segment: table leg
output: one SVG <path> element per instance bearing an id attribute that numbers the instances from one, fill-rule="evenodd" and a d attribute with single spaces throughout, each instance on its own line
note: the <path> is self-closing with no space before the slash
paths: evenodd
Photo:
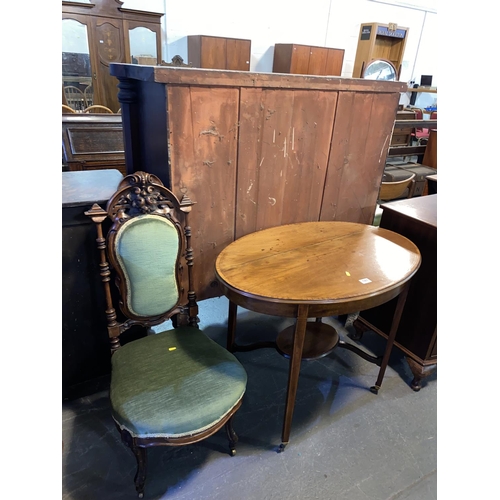
<path id="1" fill-rule="evenodd" d="M 235 336 L 237 313 L 237 305 L 229 300 L 228 324 L 227 339 L 227 350 L 233 353 L 235 341 Z"/>
<path id="2" fill-rule="evenodd" d="M 295 328 L 292 353 L 290 359 L 288 381 L 284 420 L 282 432 L 282 442 L 277 452 L 283 452 L 288 443 L 291 430 L 291 426 L 300 370 L 304 342 L 308 316 L 308 305 L 299 305 Z"/>
<path id="3" fill-rule="evenodd" d="M 401 293 L 399 294 L 390 331 L 388 336 L 386 348 L 382 360 L 377 380 L 374 386 L 369 389 L 376 395 L 381 386 L 385 371 L 387 367 L 394 342 L 406 300 L 410 284 L 410 280 L 404 287 Z"/>

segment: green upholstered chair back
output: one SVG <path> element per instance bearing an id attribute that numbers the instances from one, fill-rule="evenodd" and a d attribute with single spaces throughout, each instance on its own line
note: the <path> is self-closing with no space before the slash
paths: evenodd
<path id="1" fill-rule="evenodd" d="M 98 225 L 98 245 L 101 251 L 101 275 L 107 291 L 107 302 L 108 332 L 112 340 L 134 324 L 150 327 L 159 324 L 176 315 L 184 314 L 184 324 L 197 325 L 197 308 L 191 273 L 193 254 L 190 244 L 191 233 L 187 222 L 187 218 L 193 204 L 185 195 L 181 201 L 155 176 L 144 172 L 136 172 L 125 177 L 120 183 L 116 192 L 109 200 L 105 211 L 96 204 L 87 213 Z M 116 282 L 120 295 L 120 309 L 127 319 L 119 325 L 117 321 L 109 282 Z M 106 237 L 102 235 L 102 222 L 107 218 L 111 219 L 112 225 Z"/>
<path id="2" fill-rule="evenodd" d="M 164 217 L 156 215 L 141 215 L 125 222 L 121 227 L 114 240 L 114 252 L 126 282 L 126 307 L 136 316 L 156 316 L 165 314 L 176 306 L 180 297 L 178 284 L 176 278 L 176 264 L 179 255 L 181 236 L 172 221 Z"/>

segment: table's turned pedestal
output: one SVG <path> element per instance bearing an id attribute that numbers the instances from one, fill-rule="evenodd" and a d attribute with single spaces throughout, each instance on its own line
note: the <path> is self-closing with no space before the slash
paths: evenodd
<path id="1" fill-rule="evenodd" d="M 331 221 L 327 222 L 307 222 L 275 227 L 246 235 L 230 244 L 219 254 L 215 265 L 217 278 L 225 295 L 230 299 L 227 346 L 230 351 L 246 351 L 264 347 L 273 347 L 290 359 L 290 364 L 282 438 L 281 451 L 289 441 L 294 405 L 302 359 L 313 359 L 324 356 L 337 347 L 346 348 L 381 367 L 372 392 L 377 393 L 382 383 L 411 278 L 419 267 L 421 258 L 418 248 L 408 239 L 391 231 L 364 224 Z M 322 323 L 320 318 L 364 310 L 384 303 L 397 297 L 397 303 L 385 351 L 382 357 L 371 356 L 356 346 L 342 341 L 333 327 Z M 276 342 L 263 342 L 241 346 L 235 342 L 237 306 L 265 314 L 296 318 L 295 324 L 279 334 Z M 309 318 L 316 318 L 315 322 L 308 321 Z"/>

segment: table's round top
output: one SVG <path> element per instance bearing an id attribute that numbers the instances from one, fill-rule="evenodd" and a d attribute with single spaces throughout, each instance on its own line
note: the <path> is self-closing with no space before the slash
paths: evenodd
<path id="1" fill-rule="evenodd" d="M 410 279 L 419 268 L 421 257 L 416 245 L 403 236 L 388 230 L 368 225 L 346 222 L 331 221 L 327 222 L 306 222 L 274 227 L 243 236 L 229 245 L 219 254 L 215 265 L 217 277 L 226 288 L 239 295 L 260 300 L 289 303 L 327 304 L 353 302 L 360 302 L 399 287 Z"/>

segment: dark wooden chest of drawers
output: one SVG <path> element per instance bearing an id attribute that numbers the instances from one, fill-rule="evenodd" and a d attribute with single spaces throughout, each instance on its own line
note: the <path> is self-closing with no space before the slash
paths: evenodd
<path id="1" fill-rule="evenodd" d="M 382 205 L 383 211 L 380 227 L 392 230 L 408 238 L 418 246 L 422 256 L 422 263 L 420 268 L 412 279 L 407 299 L 395 340 L 395 344 L 406 354 L 406 358 L 414 376 L 411 386 L 415 391 L 421 388 L 421 380 L 437 362 L 437 194 L 392 202 Z M 385 304 L 362 312 L 354 325 L 358 331 L 372 330 L 387 337 L 395 307 L 395 299 Z"/>

